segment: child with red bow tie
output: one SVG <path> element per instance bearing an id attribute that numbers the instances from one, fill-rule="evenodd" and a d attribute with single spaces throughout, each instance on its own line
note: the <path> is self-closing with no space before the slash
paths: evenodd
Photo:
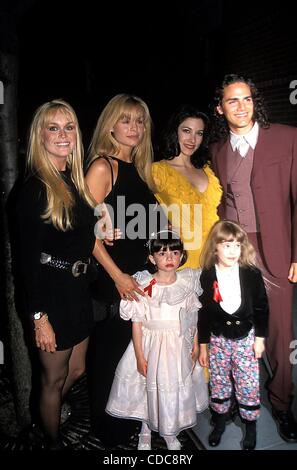
<path id="1" fill-rule="evenodd" d="M 220 443 L 230 408 L 233 387 L 230 375 L 232 374 L 235 385 L 235 393 L 241 417 L 246 424 L 246 433 L 243 442 L 243 450 L 253 450 L 256 445 L 256 422 L 260 413 L 259 368 L 258 360 L 262 355 L 265 349 L 264 339 L 267 333 L 268 317 L 268 302 L 264 282 L 261 272 L 255 265 L 255 251 L 248 239 L 246 232 L 236 223 L 227 220 L 215 223 L 204 246 L 201 262 L 203 268 L 200 279 L 203 292 L 199 299 L 202 305 L 199 315 L 198 325 L 200 350 L 199 355 L 199 361 L 202 367 L 210 367 L 210 386 L 211 392 L 210 407 L 213 412 L 215 425 L 209 437 L 209 445 L 213 447 Z"/>
<path id="2" fill-rule="evenodd" d="M 208 408 L 208 391 L 202 368 L 198 363 L 197 319 L 200 303 L 197 296 L 201 293 L 200 282 L 200 271 L 188 268 L 176 271 L 186 260 L 187 256 L 178 234 L 170 230 L 163 230 L 155 235 L 148 243 L 149 253 L 149 260 L 156 270 L 153 275 L 146 271 L 135 273 L 136 280 L 146 294 L 137 301 L 121 301 L 120 314 L 123 319 L 132 321 L 133 338 L 118 365 L 106 409 L 108 413 L 114 416 L 142 421 L 142 427 L 139 437 L 138 450 L 151 450 L 151 430 L 156 431 L 165 439 L 168 449 L 177 451 L 182 447 L 176 436 L 182 430 L 196 425 L 196 413 Z"/>

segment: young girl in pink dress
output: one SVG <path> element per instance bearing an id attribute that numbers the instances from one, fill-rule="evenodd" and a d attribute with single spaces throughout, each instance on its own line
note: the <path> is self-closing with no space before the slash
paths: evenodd
<path id="1" fill-rule="evenodd" d="M 199 279 L 200 271 L 189 268 L 177 271 L 175 270 L 186 261 L 186 253 L 181 240 L 175 232 L 164 230 L 149 241 L 149 259 L 156 269 L 154 276 L 147 271 L 137 272 L 135 278 L 146 295 L 137 301 L 121 301 L 120 314 L 122 318 L 133 322 L 133 338 L 118 365 L 106 409 L 108 413 L 116 417 L 141 420 L 142 427 L 139 437 L 138 450 L 151 450 L 151 430 L 156 431 L 165 439 L 168 449 L 179 450 L 181 445 L 176 436 L 184 429 L 196 426 L 196 413 L 208 408 L 208 391 L 201 366 L 197 362 L 198 355 L 197 324 L 198 310 L 200 306 L 198 296 L 201 292 Z"/>

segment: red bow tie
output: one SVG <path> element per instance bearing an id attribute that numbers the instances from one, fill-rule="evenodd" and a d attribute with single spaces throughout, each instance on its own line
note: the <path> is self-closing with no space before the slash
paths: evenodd
<path id="1" fill-rule="evenodd" d="M 214 281 L 213 286 L 214 291 L 213 300 L 217 301 L 215 302 L 219 302 L 223 301 L 223 300 L 219 291 L 218 281 Z"/>
<path id="2" fill-rule="evenodd" d="M 150 281 L 149 285 L 144 288 L 144 292 L 148 291 L 147 292 L 150 297 L 152 296 L 152 288 L 155 283 L 156 285 L 156 281 L 157 282 L 155 278 L 154 278 Z"/>

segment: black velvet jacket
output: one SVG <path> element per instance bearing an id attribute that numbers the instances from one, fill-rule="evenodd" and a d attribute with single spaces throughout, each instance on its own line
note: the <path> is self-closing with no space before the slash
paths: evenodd
<path id="1" fill-rule="evenodd" d="M 255 336 L 259 337 L 263 337 L 267 336 L 268 324 L 268 303 L 266 291 L 262 275 L 259 269 L 250 267 L 239 267 L 239 273 L 242 299 L 241 304 L 236 312 L 229 314 L 222 309 L 219 302 L 214 300 L 214 291 L 213 284 L 217 280 L 215 267 L 213 266 L 208 270 L 204 269 L 201 274 L 200 280 L 203 293 L 199 298 L 202 306 L 198 314 L 198 333 L 199 343 L 209 343 L 211 333 L 217 336 L 223 335 L 227 339 L 239 339 L 246 336 L 253 326 L 255 330 Z"/>

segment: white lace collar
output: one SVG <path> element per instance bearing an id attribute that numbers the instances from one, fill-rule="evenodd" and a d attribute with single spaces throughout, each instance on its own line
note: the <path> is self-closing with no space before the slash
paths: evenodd
<path id="1" fill-rule="evenodd" d="M 177 271 L 177 278 L 175 282 L 169 285 L 164 285 L 154 284 L 152 288 L 152 298 L 158 299 L 159 304 L 163 302 L 172 305 L 179 303 L 194 292 L 195 292 L 197 296 L 201 295 L 202 291 L 200 284 L 200 278 L 201 270 L 189 268 L 186 268 L 181 270 Z M 149 285 L 154 276 L 147 271 L 139 271 L 133 276 L 140 285 L 143 288 Z"/>

